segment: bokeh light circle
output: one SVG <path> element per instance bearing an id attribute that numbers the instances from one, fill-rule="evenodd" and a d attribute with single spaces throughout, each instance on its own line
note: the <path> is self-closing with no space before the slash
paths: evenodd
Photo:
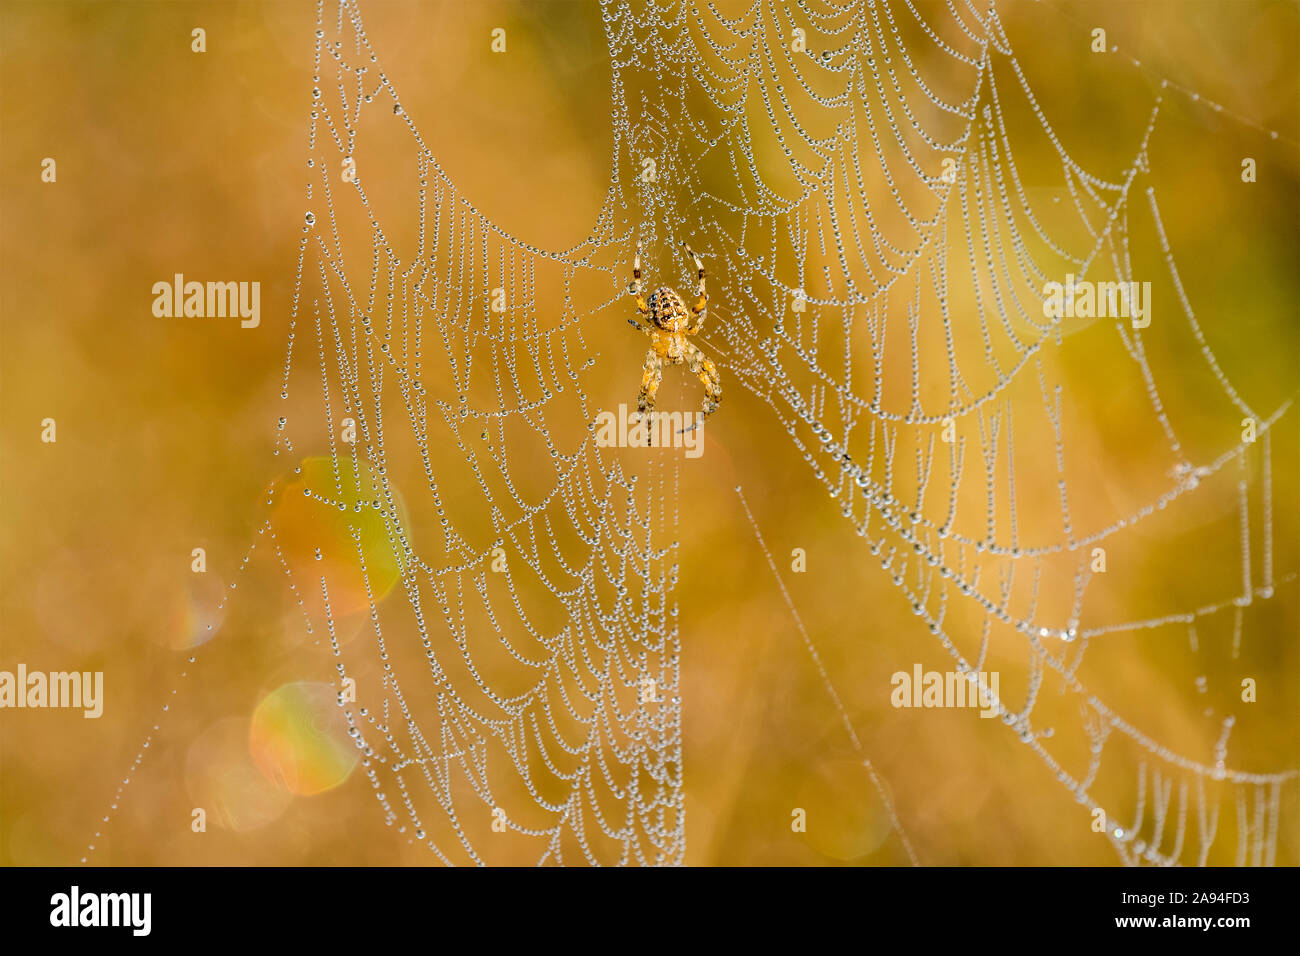
<path id="1" fill-rule="evenodd" d="M 263 698 L 254 711 L 248 739 L 250 755 L 264 777 L 282 789 L 296 795 L 312 795 L 334 788 L 347 779 L 358 759 L 358 751 L 348 734 L 347 721 L 337 702 L 337 692 L 326 683 L 296 682 L 283 685 Z"/>
<path id="2" fill-rule="evenodd" d="M 205 810 L 208 827 L 216 826 L 239 832 L 255 830 L 275 820 L 293 799 L 291 794 L 269 782 L 254 763 L 249 754 L 249 721 L 241 716 L 221 719 L 209 727 L 190 745 L 185 762 L 185 784 L 194 807 Z"/>
<path id="3" fill-rule="evenodd" d="M 403 563 L 395 529 L 409 527 L 401 497 L 393 490 L 391 506 L 384 499 L 375 470 L 363 462 L 359 470 L 348 457 L 317 456 L 305 459 L 296 471 L 281 482 L 270 518 L 280 552 L 309 614 L 322 616 L 326 608 L 320 580 L 324 577 L 331 615 L 345 615 L 368 607 L 372 597 L 376 602 L 386 596 L 401 578 Z"/>

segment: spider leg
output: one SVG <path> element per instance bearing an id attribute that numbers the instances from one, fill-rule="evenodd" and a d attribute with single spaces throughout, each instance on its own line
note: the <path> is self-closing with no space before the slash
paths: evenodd
<path id="1" fill-rule="evenodd" d="M 705 392 L 702 415 L 706 418 L 719 408 L 722 393 L 719 374 L 713 362 L 700 351 L 694 344 L 687 342 L 685 346 L 688 368 L 699 377 L 704 386 Z"/>
<path id="2" fill-rule="evenodd" d="M 653 348 L 647 351 L 643 372 L 643 376 L 638 398 L 638 420 L 642 420 L 653 413 L 656 395 L 662 381 L 663 363 L 662 357 Z M 649 442 L 649 433 L 647 429 L 647 445 Z"/>
<path id="3" fill-rule="evenodd" d="M 642 314 L 646 314 L 649 310 L 648 304 L 642 293 L 642 275 L 639 255 L 641 244 L 638 239 L 636 246 L 636 251 L 634 255 L 633 278 L 628 289 L 629 293 L 635 297 L 637 311 Z"/>
<path id="4" fill-rule="evenodd" d="M 706 315 L 707 299 L 705 284 L 705 270 L 702 262 L 696 253 L 683 240 L 682 245 L 687 255 L 693 259 L 698 271 L 698 301 L 692 308 L 694 316 L 685 331 L 689 333 L 697 333 L 702 326 Z"/>

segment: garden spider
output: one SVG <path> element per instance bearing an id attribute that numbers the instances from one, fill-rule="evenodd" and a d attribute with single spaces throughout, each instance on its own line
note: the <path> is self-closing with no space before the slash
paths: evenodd
<path id="1" fill-rule="evenodd" d="M 705 271 L 701 261 L 685 242 L 681 243 L 685 253 L 693 259 L 698 270 L 698 301 L 688 310 L 677 290 L 664 286 L 653 292 L 647 301 L 642 294 L 639 252 L 642 244 L 638 241 L 629 293 L 635 296 L 637 312 L 648 317 L 651 325 L 645 326 L 630 318 L 628 323 L 651 338 L 651 346 L 646 356 L 638 401 L 638 412 L 642 418 L 653 411 L 656 395 L 661 382 L 664 364 L 686 364 L 692 373 L 697 374 L 704 386 L 703 418 L 718 409 L 721 396 L 720 380 L 715 364 L 686 338 L 700 331 L 706 315 Z"/>

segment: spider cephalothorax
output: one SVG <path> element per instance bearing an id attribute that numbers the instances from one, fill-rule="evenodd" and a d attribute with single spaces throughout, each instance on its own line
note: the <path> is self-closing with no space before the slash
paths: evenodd
<path id="1" fill-rule="evenodd" d="M 684 364 L 699 377 L 705 388 L 703 415 L 707 416 L 717 409 L 722 394 L 716 366 L 686 337 L 700 331 L 706 314 L 705 270 L 700 259 L 682 242 L 685 253 L 693 259 L 698 270 L 698 301 L 689 310 L 679 293 L 670 287 L 662 287 L 654 291 L 647 302 L 641 290 L 640 246 L 638 242 L 630 291 L 635 298 L 638 312 L 648 318 L 651 324 L 645 327 L 632 318 L 628 322 L 651 338 L 651 347 L 646 356 L 641 387 L 638 398 L 638 411 L 643 416 L 652 411 L 660 383 L 664 364 Z"/>

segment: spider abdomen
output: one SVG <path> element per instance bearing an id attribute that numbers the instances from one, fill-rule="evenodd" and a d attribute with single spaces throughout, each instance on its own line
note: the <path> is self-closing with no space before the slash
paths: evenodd
<path id="1" fill-rule="evenodd" d="M 656 326 L 666 331 L 679 331 L 685 329 L 689 321 L 690 313 L 678 292 L 670 287 L 662 287 L 651 294 L 648 303 L 649 317 Z"/>

